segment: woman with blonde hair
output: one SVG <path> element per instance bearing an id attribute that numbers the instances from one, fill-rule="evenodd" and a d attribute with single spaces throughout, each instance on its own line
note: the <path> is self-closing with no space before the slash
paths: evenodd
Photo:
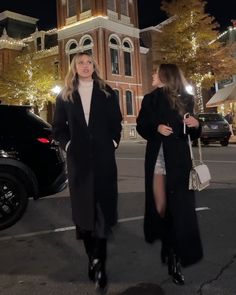
<path id="1" fill-rule="evenodd" d="M 115 150 L 119 144 L 122 126 L 121 125 L 122 117 L 115 92 L 103 81 L 99 75 L 97 66 L 92 56 L 86 52 L 76 54 L 73 58 L 69 69 L 65 79 L 65 87 L 56 99 L 56 106 L 54 116 L 53 127 L 54 137 L 66 152 L 70 193 L 72 210 L 72 217 L 73 221 L 76 226 L 76 237 L 83 240 L 86 252 L 88 256 L 88 276 L 90 280 L 94 281 L 97 289 L 105 291 L 107 284 L 106 266 L 107 246 L 107 239 L 112 227 L 117 223 L 117 170 L 115 158 Z"/>
<path id="2" fill-rule="evenodd" d="M 162 262 L 168 264 L 168 271 L 172 278 L 174 283 L 179 284 L 184 284 L 184 277 L 181 271 L 181 266 L 187 266 L 197 262 L 202 258 L 203 254 L 197 219 L 195 209 L 195 198 L 194 191 L 189 189 L 188 185 L 190 169 L 192 165 L 188 143 L 187 134 L 188 132 L 193 140 L 200 136 L 201 130 L 200 124 L 194 116 L 194 97 L 186 91 L 186 80 L 178 67 L 173 64 L 161 64 L 154 73 L 152 84 L 155 88 L 152 92 L 144 96 L 139 114 L 137 120 L 137 130 L 140 135 L 147 140 L 145 163 L 145 194 L 146 198 L 145 205 L 144 232 L 146 241 L 152 243 L 159 238 L 162 242 L 161 256 Z"/>

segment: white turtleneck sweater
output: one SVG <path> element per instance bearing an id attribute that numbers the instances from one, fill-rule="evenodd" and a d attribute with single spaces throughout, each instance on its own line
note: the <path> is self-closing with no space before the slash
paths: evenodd
<path id="1" fill-rule="evenodd" d="M 93 86 L 93 80 L 91 81 L 84 81 L 80 80 L 78 89 L 81 99 L 84 113 L 87 125 L 88 125 L 90 112 L 91 102 Z"/>

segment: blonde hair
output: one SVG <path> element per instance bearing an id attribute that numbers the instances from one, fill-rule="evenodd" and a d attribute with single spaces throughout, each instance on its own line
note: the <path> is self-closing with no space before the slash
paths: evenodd
<path id="1" fill-rule="evenodd" d="M 186 104 L 187 106 L 189 100 L 185 99 L 190 97 L 189 93 L 187 93 L 186 88 L 188 84 L 182 72 L 178 67 L 177 65 L 173 64 L 160 64 L 157 70 L 158 72 L 159 78 L 160 80 L 164 85 L 163 89 L 167 96 L 169 100 L 170 104 L 172 108 L 177 110 L 180 115 L 183 116 L 186 111 Z"/>
<path id="2" fill-rule="evenodd" d="M 98 67 L 93 57 L 90 53 L 86 52 L 78 52 L 73 58 L 72 60 L 64 81 L 65 85 L 61 93 L 63 100 L 67 101 L 69 100 L 73 101 L 72 93 L 78 89 L 79 83 L 79 76 L 76 69 L 76 66 L 81 56 L 85 55 L 89 57 L 93 63 L 94 71 L 92 75 L 92 79 L 93 79 L 95 83 L 97 83 L 99 87 L 108 97 L 110 94 L 106 89 L 106 84 L 104 80 L 100 77 Z"/>

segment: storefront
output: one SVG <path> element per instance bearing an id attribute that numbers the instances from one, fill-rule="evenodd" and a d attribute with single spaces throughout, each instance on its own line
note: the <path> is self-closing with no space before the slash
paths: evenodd
<path id="1" fill-rule="evenodd" d="M 225 87 L 218 90 L 211 98 L 206 104 L 206 108 L 218 107 L 217 108 L 217 112 L 222 114 L 224 116 L 229 113 L 231 113 L 233 117 L 233 121 L 232 123 L 234 131 L 236 128 L 236 82 L 233 83 Z"/>

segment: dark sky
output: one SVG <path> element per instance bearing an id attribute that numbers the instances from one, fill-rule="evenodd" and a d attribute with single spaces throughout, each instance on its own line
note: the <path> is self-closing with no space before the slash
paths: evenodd
<path id="1" fill-rule="evenodd" d="M 0 12 L 7 10 L 23 14 L 34 17 L 39 19 L 38 25 L 40 29 L 50 29 L 56 27 L 56 0 L 0 0 Z M 220 24 L 220 31 L 224 31 L 227 27 L 231 25 L 231 20 L 236 18 L 236 0 L 206 0 L 207 3 L 206 8 L 206 12 L 215 17 L 217 22 Z M 139 14 L 139 25 L 141 29 L 148 26 L 155 25 L 166 19 L 165 13 L 158 8 L 155 7 L 160 7 L 161 0 L 138 0 Z"/>

